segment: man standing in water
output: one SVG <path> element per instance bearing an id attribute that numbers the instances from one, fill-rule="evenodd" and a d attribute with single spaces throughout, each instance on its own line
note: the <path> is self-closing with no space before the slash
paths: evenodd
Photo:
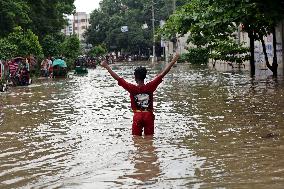
<path id="1" fill-rule="evenodd" d="M 129 83 L 115 73 L 108 64 L 107 60 L 101 61 L 101 66 L 107 69 L 107 70 L 114 79 L 118 81 L 118 85 L 122 86 L 124 89 L 130 93 L 131 107 L 134 113 L 133 119 L 132 130 L 132 135 L 142 135 L 143 129 L 145 135 L 154 135 L 154 125 L 153 102 L 153 94 L 156 89 L 161 82 L 164 76 L 168 73 L 179 57 L 179 54 L 176 54 L 170 63 L 166 65 L 162 72 L 157 75 L 153 80 L 145 84 L 144 81 L 146 77 L 147 71 L 145 67 L 137 67 L 134 72 L 135 80 L 137 85 Z"/>

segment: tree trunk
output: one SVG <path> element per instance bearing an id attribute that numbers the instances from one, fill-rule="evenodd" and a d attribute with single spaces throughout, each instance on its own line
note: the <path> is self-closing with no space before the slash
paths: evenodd
<path id="1" fill-rule="evenodd" d="M 267 51 L 266 50 L 266 46 L 262 35 L 260 38 L 262 44 L 263 50 L 264 56 L 265 54 L 265 59 L 266 65 L 268 68 L 268 69 L 272 71 L 274 77 L 277 77 L 277 73 L 278 65 L 277 61 L 276 44 L 276 37 L 275 26 L 272 30 L 273 40 L 273 52 L 274 50 L 273 57 L 273 61 L 271 66 L 268 59 Z"/>
<path id="2" fill-rule="evenodd" d="M 273 38 L 273 49 L 274 53 L 273 56 L 273 60 L 272 65 L 273 69 L 272 73 L 273 71 L 273 76 L 276 77 L 277 77 L 277 71 L 278 67 L 277 58 L 277 47 L 276 34 L 276 30 L 274 26 L 272 30 Z"/>
<path id="3" fill-rule="evenodd" d="M 263 36 L 260 36 L 260 40 L 263 48 L 263 52 L 265 57 L 265 61 L 266 65 L 268 68 L 269 69 L 272 71 L 273 70 L 272 67 L 269 62 L 267 53 L 266 48 L 265 42 L 264 41 Z"/>
<path id="4" fill-rule="evenodd" d="M 249 32 L 248 31 L 248 35 L 250 39 L 250 56 L 251 54 L 250 59 L 250 63 L 251 73 L 251 77 L 254 77 L 255 75 L 255 63 L 254 58 L 255 60 L 254 55 L 254 41 L 255 39 L 253 31 Z"/>

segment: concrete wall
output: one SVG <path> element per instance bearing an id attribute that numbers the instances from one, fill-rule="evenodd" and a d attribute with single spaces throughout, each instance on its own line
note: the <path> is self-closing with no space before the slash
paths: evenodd
<path id="1" fill-rule="evenodd" d="M 255 61 L 256 71 L 256 75 L 264 75 L 262 74 L 268 75 L 272 75 L 272 73 L 266 66 L 262 45 L 260 41 L 256 41 L 255 44 Z M 276 41 L 277 41 L 276 45 L 276 49 L 278 66 L 278 73 L 279 75 L 283 75 L 283 28 L 283 23 L 284 22 L 280 23 L 276 29 Z M 268 56 L 269 62 L 272 63 L 273 57 L 273 34 L 266 36 L 264 40 L 266 44 L 266 49 Z"/>
<path id="2" fill-rule="evenodd" d="M 171 41 L 166 41 L 164 42 L 165 48 L 166 61 L 168 62 L 170 61 L 169 58 L 176 52 L 178 52 L 180 54 L 185 53 L 187 52 L 186 48 L 189 46 L 186 42 L 188 37 L 190 34 L 188 33 L 186 34 L 185 35 L 181 37 L 177 37 L 177 39 L 176 43 L 170 42 Z"/>

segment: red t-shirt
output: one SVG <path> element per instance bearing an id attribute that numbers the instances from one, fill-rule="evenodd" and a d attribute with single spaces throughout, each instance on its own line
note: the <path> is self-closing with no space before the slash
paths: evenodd
<path id="1" fill-rule="evenodd" d="M 121 77 L 118 81 L 118 85 L 122 86 L 124 89 L 130 93 L 131 105 L 131 107 L 133 111 L 138 110 L 142 110 L 153 111 L 153 94 L 156 89 L 158 86 L 162 81 L 162 76 L 158 76 L 148 83 L 142 86 L 138 86 L 127 82 L 122 78 Z"/>

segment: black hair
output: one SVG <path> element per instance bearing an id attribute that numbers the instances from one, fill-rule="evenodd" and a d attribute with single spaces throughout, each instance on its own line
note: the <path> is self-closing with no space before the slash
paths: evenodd
<path id="1" fill-rule="evenodd" d="M 135 78 L 136 79 L 141 80 L 141 81 L 145 79 L 146 77 L 147 71 L 145 67 L 140 66 L 136 68 L 134 72 Z"/>

